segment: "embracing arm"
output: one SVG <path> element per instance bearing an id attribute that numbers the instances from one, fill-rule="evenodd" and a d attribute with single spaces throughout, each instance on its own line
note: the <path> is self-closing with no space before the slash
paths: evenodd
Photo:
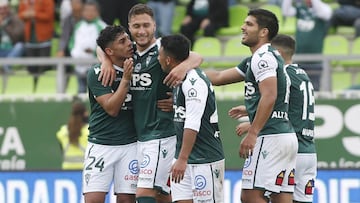
<path id="1" fill-rule="evenodd" d="M 244 77 L 239 73 L 236 67 L 232 68 L 220 71 L 216 70 L 206 70 L 204 71 L 212 83 L 213 85 L 217 86 L 231 84 L 236 82 L 240 82 L 244 81 Z"/>
<path id="2" fill-rule="evenodd" d="M 111 86 L 116 76 L 116 72 L 113 67 L 111 59 L 107 56 L 105 52 L 99 47 L 97 47 L 96 50 L 96 54 L 98 59 L 101 63 L 101 71 L 98 78 L 99 82 L 100 80 L 102 81 L 102 85 L 106 87 L 107 86 Z"/>
<path id="3" fill-rule="evenodd" d="M 168 86 L 172 87 L 176 86 L 178 81 L 182 81 L 185 77 L 186 73 L 190 70 L 200 66 L 203 60 L 202 56 L 199 54 L 195 52 L 190 52 L 190 53 L 189 57 L 177 66 L 171 70 L 171 71 L 166 77 L 163 82 L 165 84 Z"/>

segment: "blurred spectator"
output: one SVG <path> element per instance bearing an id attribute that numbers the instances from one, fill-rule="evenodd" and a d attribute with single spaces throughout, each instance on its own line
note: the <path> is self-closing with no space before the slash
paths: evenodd
<path id="1" fill-rule="evenodd" d="M 351 26 L 355 27 L 355 37 L 356 37 L 360 36 L 360 0 L 338 0 L 339 6 L 340 4 L 339 8 L 335 9 L 331 18 L 330 22 L 330 26 L 333 27 L 337 28 L 339 26 Z"/>
<path id="2" fill-rule="evenodd" d="M 67 124 L 61 126 L 59 130 L 56 134 L 57 139 L 60 143 L 61 149 L 63 156 L 62 169 L 67 170 L 81 170 L 83 167 L 84 159 L 84 155 L 87 143 L 88 133 L 89 135 L 88 126 L 88 113 L 86 105 L 78 98 L 75 97 L 72 103 L 71 112 L 69 119 Z"/>
<path id="3" fill-rule="evenodd" d="M 159 37 L 169 35 L 172 33 L 171 30 L 173 19 L 175 9 L 176 1 L 177 0 L 148 0 L 147 5 L 154 11 L 156 24 L 157 30 L 157 34 L 156 32 L 157 37 Z"/>
<path id="4" fill-rule="evenodd" d="M 63 24 L 61 24 L 61 31 L 60 36 L 59 45 L 57 53 L 57 57 L 66 57 L 71 56 L 70 54 L 69 45 L 70 39 L 72 35 L 76 23 L 78 23 L 82 18 L 83 0 L 71 0 L 71 14 L 68 16 L 63 20 Z M 73 68 L 71 65 L 67 65 L 66 68 L 67 77 L 66 78 L 66 88 L 69 80 L 69 73 L 71 73 Z"/>
<path id="5" fill-rule="evenodd" d="M 60 26 L 63 26 L 64 20 L 71 15 L 72 11 L 71 0 L 61 0 L 59 10 L 59 14 Z"/>
<path id="6" fill-rule="evenodd" d="M 187 9 L 185 18 L 182 23 L 180 30 L 181 33 L 191 40 L 192 46 L 194 42 L 194 36 L 198 29 L 203 30 L 203 36 L 215 36 L 216 31 L 220 28 L 228 26 L 228 1 L 218 0 L 191 0 L 189 4 L 187 5 Z"/>
<path id="7" fill-rule="evenodd" d="M 332 10 L 330 6 L 320 0 L 283 0 L 282 7 L 282 12 L 284 16 L 296 16 L 297 20 L 295 37 L 297 42 L 301 42 L 296 44 L 296 53 L 305 54 L 321 54 L 323 49 L 323 45 L 324 39 L 327 33 L 327 25 L 330 19 L 332 14 Z M 315 61 L 313 62 L 300 62 L 304 65 L 299 66 L 305 67 L 313 84 L 315 92 L 320 90 L 320 83 L 321 73 L 323 66 L 321 62 Z"/>
<path id="8" fill-rule="evenodd" d="M 72 58 L 95 58 L 96 53 L 95 52 L 97 45 L 96 40 L 101 30 L 106 27 L 106 23 L 100 19 L 100 11 L 98 3 L 94 0 L 87 0 L 84 4 L 82 15 L 82 19 L 75 25 L 75 29 L 71 37 L 69 47 Z M 75 73 L 77 77 L 78 83 L 78 93 L 86 93 L 87 87 L 87 71 L 90 66 L 88 65 L 75 65 Z"/>
<path id="9" fill-rule="evenodd" d="M 54 0 L 20 0 L 19 4 L 18 13 L 19 17 L 24 21 L 25 25 L 25 56 L 30 57 L 49 57 L 51 53 L 51 41 L 54 34 L 55 7 Z M 33 91 L 35 92 L 37 87 L 38 78 L 40 74 L 47 70 L 51 68 L 50 66 L 39 66 L 28 66 L 28 71 L 33 74 L 34 78 L 34 87 Z"/>
<path id="10" fill-rule="evenodd" d="M 22 57 L 24 50 L 24 24 L 22 20 L 15 14 L 11 10 L 8 0 L 0 0 L 0 57 L 4 57 L 8 58 L 15 57 Z M 5 73 L 9 73 L 10 69 L 9 65 L 3 65 L 3 70 Z"/>
<path id="11" fill-rule="evenodd" d="M 118 19 L 123 26 L 127 28 L 128 28 L 128 13 L 131 8 L 140 1 L 136 0 L 98 0 L 98 1 L 101 6 L 101 18 L 109 25 L 113 25 L 115 19 Z"/>

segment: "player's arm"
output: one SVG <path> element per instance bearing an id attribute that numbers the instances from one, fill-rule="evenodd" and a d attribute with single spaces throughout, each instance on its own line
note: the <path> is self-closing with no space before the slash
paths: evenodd
<path id="1" fill-rule="evenodd" d="M 114 117 L 117 116 L 120 111 L 122 106 L 125 101 L 128 91 L 133 69 L 133 60 L 131 59 L 126 59 L 124 63 L 124 69 L 123 78 L 121 79 L 120 84 L 118 88 L 114 93 L 102 95 L 96 98 L 97 101 L 102 107 L 109 115 Z"/>
<path id="2" fill-rule="evenodd" d="M 173 99 L 172 94 L 173 96 L 172 92 L 167 92 L 167 94 L 169 97 L 170 98 L 158 100 L 157 103 L 157 107 L 163 111 L 165 112 L 169 112 L 173 111 Z"/>
<path id="3" fill-rule="evenodd" d="M 194 130 L 186 128 L 185 127 L 183 134 L 182 146 L 180 151 L 179 156 L 175 163 L 173 165 L 171 170 L 172 172 L 172 180 L 176 183 L 178 183 L 183 179 L 187 164 L 188 157 L 189 157 L 196 140 L 196 137 L 198 132 Z"/>
<path id="4" fill-rule="evenodd" d="M 102 85 L 106 87 L 107 86 L 111 86 L 116 76 L 116 72 L 113 67 L 113 64 L 111 60 L 102 49 L 98 46 L 97 46 L 96 50 L 96 54 L 98 59 L 101 63 L 101 71 L 98 78 L 99 82 L 100 80 L 102 81 Z"/>
<path id="5" fill-rule="evenodd" d="M 174 68 L 171 71 L 166 77 L 163 82 L 163 83 L 167 85 L 167 86 L 174 87 L 178 85 L 178 81 L 182 81 L 185 77 L 186 73 L 190 70 L 200 66 L 203 60 L 202 56 L 200 54 L 191 51 L 188 58 L 182 62 Z"/>
<path id="6" fill-rule="evenodd" d="M 236 82 L 240 82 L 244 81 L 244 76 L 242 76 L 239 72 L 236 67 L 228 69 L 219 71 L 220 70 L 206 70 L 204 71 L 212 83 L 213 85 L 217 86 L 231 84 Z"/>

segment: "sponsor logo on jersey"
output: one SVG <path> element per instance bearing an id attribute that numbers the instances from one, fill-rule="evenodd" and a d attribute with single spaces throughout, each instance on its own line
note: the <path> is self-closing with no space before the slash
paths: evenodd
<path id="1" fill-rule="evenodd" d="M 285 174 L 285 171 L 281 171 L 277 176 L 276 178 L 275 185 L 281 186 L 283 183 L 284 178 Z"/>
<path id="2" fill-rule="evenodd" d="M 193 88 L 192 88 L 188 90 L 188 97 L 191 98 L 197 97 L 197 91 Z"/>
<path id="3" fill-rule="evenodd" d="M 88 186 L 89 179 L 90 181 L 91 174 L 87 173 L 86 175 L 85 173 L 85 181 Z"/>
<path id="4" fill-rule="evenodd" d="M 192 78 L 189 79 L 189 80 L 192 86 L 193 85 L 194 85 L 197 80 L 198 79 Z"/>
<path id="5" fill-rule="evenodd" d="M 219 178 L 220 174 L 220 170 L 216 169 L 215 168 L 214 173 L 216 178 Z"/>
<path id="6" fill-rule="evenodd" d="M 258 68 L 261 70 L 269 67 L 267 61 L 263 60 L 260 60 L 258 63 Z"/>

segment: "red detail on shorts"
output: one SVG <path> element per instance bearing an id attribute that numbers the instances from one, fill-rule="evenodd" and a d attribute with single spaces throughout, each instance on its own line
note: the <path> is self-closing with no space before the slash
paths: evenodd
<path id="1" fill-rule="evenodd" d="M 306 185 L 305 188 L 305 194 L 308 195 L 313 195 L 314 180 L 309 180 Z"/>
<path id="2" fill-rule="evenodd" d="M 285 172 L 286 171 L 282 171 L 277 175 L 275 184 L 281 186 L 283 183 Z"/>
<path id="3" fill-rule="evenodd" d="M 170 181 L 170 177 L 169 175 L 167 182 L 167 186 L 170 187 L 171 179 Z"/>
<path id="4" fill-rule="evenodd" d="M 295 169 L 293 169 L 290 173 L 288 177 L 288 185 L 295 185 L 295 177 L 294 179 L 295 175 Z"/>

